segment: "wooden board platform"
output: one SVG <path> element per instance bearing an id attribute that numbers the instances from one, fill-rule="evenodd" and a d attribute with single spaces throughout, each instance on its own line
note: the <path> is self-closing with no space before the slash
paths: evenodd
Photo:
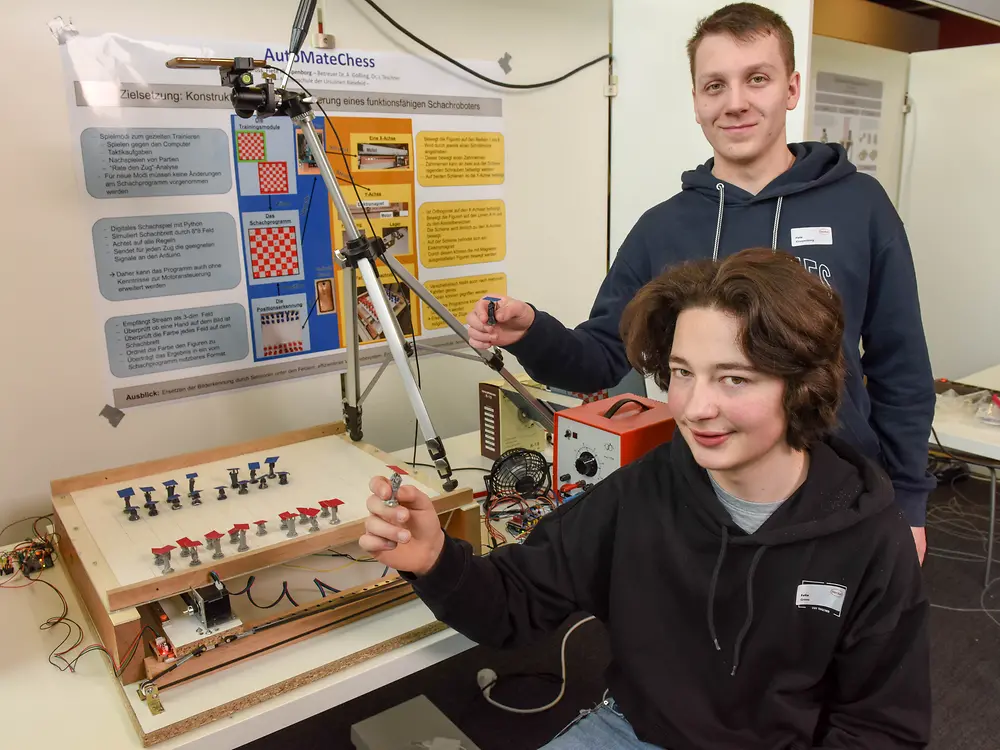
<path id="1" fill-rule="evenodd" d="M 108 592 L 112 610 L 155 600 L 190 588 L 190 575 L 207 582 L 207 569 L 214 569 L 223 579 L 239 572 L 267 567 L 283 547 L 300 555 L 356 537 L 351 523 L 367 516 L 365 502 L 370 493 L 368 485 L 371 476 L 391 474 L 388 457 L 373 456 L 343 435 L 333 435 L 189 466 L 177 470 L 139 476 L 70 493 L 87 531 L 99 548 L 119 586 Z M 229 467 L 241 468 L 241 479 L 250 475 L 246 465 L 254 460 L 263 466 L 261 473 L 268 474 L 264 459 L 281 453 L 276 469 L 290 472 L 287 486 L 272 479 L 264 490 L 250 484 L 243 496 L 230 488 Z M 298 514 L 298 508 L 309 508 L 321 513 L 320 501 L 337 498 L 343 501 L 337 512 L 338 524 L 331 525 L 331 518 L 316 517 L 317 532 L 299 516 L 292 520 L 294 537 L 281 529 L 280 513 Z M 155 563 L 152 549 L 173 545 L 171 565 L 175 572 L 165 575 Z M 140 509 L 136 521 L 129 521 L 117 491 L 129 486 L 137 493 L 129 501 Z M 238 552 L 227 532 L 237 524 L 248 524 L 246 552 Z M 180 555 L 182 538 L 200 542 L 197 567 Z M 177 480 L 181 504 L 176 511 L 165 501 L 164 480 Z M 143 507 L 140 487 L 158 488 L 152 497 L 159 502 L 156 516 L 150 516 Z M 197 473 L 196 486 L 201 492 L 201 505 L 193 505 L 187 495 L 185 473 Z M 213 532 L 225 535 L 220 541 L 221 560 L 214 559 L 205 536 Z M 409 475 L 404 479 L 431 495 L 438 494 Z M 259 537 L 255 522 L 264 519 L 267 533 Z M 216 486 L 226 487 L 226 499 L 218 500 Z"/>
<path id="2" fill-rule="evenodd" d="M 143 630 L 143 613 L 147 604 L 209 584 L 211 571 L 238 590 L 247 576 L 355 541 L 363 532 L 369 479 L 376 474 L 387 475 L 397 466 L 390 456 L 369 445 L 349 441 L 340 422 L 239 444 L 55 481 L 52 485 L 55 524 L 62 558 L 106 647 L 119 664 Z M 442 494 L 429 479 L 414 471 L 400 471 L 405 481 L 428 493 L 451 534 L 478 542 L 478 509 L 457 510 L 474 502 L 469 488 Z M 240 479 L 248 478 L 248 462 L 261 462 L 261 473 L 269 473 L 265 458 L 279 456 L 275 470 L 290 472 L 287 486 L 271 480 L 267 488 L 250 487 L 244 496 L 231 490 L 229 468 L 240 467 Z M 311 524 L 292 519 L 295 537 L 280 529 L 279 512 L 296 513 L 299 508 L 319 508 L 318 501 L 339 498 L 338 525 L 318 517 L 319 530 L 309 531 Z M 201 540 L 200 565 L 190 566 L 179 554 L 178 539 Z M 173 543 L 172 572 L 165 575 L 153 562 L 152 548 Z M 144 651 L 129 663 L 120 679 L 123 685 L 145 679 Z M 237 523 L 250 523 L 247 551 L 239 552 L 226 533 Z M 139 520 L 129 521 L 117 490 L 133 487 L 132 505 L 140 509 Z M 165 501 L 164 480 L 176 479 L 182 507 L 173 511 Z M 140 487 L 157 487 L 158 515 L 148 516 Z M 214 559 L 204 536 L 214 530 L 223 533 L 221 559 Z M 202 491 L 201 505 L 192 505 L 185 474 L 197 472 L 196 487 Z M 403 602 L 405 598 L 382 597 L 371 601 L 372 612 Z M 257 536 L 254 521 L 267 520 L 267 535 Z M 365 605 L 352 608 L 352 618 L 367 616 Z M 226 499 L 218 500 L 215 486 L 226 485 Z M 267 638 L 255 641 L 267 649 Z"/>

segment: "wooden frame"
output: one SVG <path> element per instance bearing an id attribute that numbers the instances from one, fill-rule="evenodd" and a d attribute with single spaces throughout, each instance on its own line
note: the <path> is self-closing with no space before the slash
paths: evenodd
<path id="1" fill-rule="evenodd" d="M 146 605 L 211 583 L 207 569 L 183 569 L 157 579 L 121 586 L 86 525 L 72 493 L 113 483 L 123 483 L 153 473 L 175 471 L 191 466 L 331 436 L 345 436 L 345 425 L 339 422 L 279 434 L 256 440 L 53 481 L 51 485 L 57 543 L 62 561 L 81 596 L 101 640 L 119 665 L 150 621 Z M 266 638 L 258 635 L 213 650 L 212 659 L 195 659 L 175 671 L 167 685 L 204 674 L 233 660 L 242 660 L 275 647 L 275 642 L 290 645 L 307 630 L 334 627 L 413 598 L 409 585 L 394 576 L 379 582 L 388 590 L 342 607 L 333 608 L 334 599 L 348 597 L 355 592 L 347 591 L 316 609 L 316 615 L 271 629 Z M 364 532 L 364 520 L 360 519 L 234 556 L 211 566 L 223 580 L 301 558 L 333 546 L 357 540 Z M 446 528 L 452 536 L 467 539 L 479 551 L 480 525 L 478 507 L 462 508 L 474 504 L 472 489 L 460 489 L 431 498 L 439 515 L 449 513 Z M 143 651 L 129 662 L 119 679 L 123 686 L 148 678 Z M 352 444 L 390 465 L 394 462 L 390 456 L 367 444 Z M 432 488 L 439 484 L 417 471 L 408 471 L 417 480 Z M 301 626 L 303 622 L 314 623 L 308 628 Z"/>

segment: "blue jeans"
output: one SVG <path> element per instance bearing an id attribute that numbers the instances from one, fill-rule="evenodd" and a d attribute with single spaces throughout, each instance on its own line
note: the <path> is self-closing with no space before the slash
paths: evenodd
<path id="1" fill-rule="evenodd" d="M 612 697 L 606 693 L 604 699 L 593 709 L 581 711 L 578 717 L 540 750 L 660 750 L 656 746 L 640 741 Z"/>

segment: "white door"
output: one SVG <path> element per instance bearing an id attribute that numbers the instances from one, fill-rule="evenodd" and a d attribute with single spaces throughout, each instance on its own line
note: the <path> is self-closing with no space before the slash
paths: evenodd
<path id="1" fill-rule="evenodd" d="M 1000 151 L 997 147 L 1000 117 L 1000 44 L 915 53 L 911 54 L 909 92 L 912 111 L 907 117 L 900 204 L 915 262 L 924 324 L 935 376 L 956 379 L 1000 363 L 1000 241 L 998 237 L 998 184 L 1000 180 Z"/>

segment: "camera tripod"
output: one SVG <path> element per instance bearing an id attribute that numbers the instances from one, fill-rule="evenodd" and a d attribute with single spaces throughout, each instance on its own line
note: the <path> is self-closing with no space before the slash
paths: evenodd
<path id="1" fill-rule="evenodd" d="M 391 360 L 397 365 L 406 392 L 432 461 L 446 492 L 457 487 L 442 441 L 435 429 L 407 358 L 417 353 L 403 333 L 375 267 L 377 261 L 384 263 L 401 283 L 430 308 L 474 351 L 474 355 L 414 342 L 416 349 L 481 361 L 496 372 L 517 391 L 534 413 L 533 417 L 548 431 L 553 430 L 553 409 L 534 397 L 504 366 L 502 357 L 497 348 L 487 352 L 472 347 L 464 325 L 388 252 L 381 237 L 366 237 L 364 230 L 357 228 L 321 142 L 312 124 L 314 99 L 305 93 L 274 86 L 272 75 L 259 85 L 254 82 L 253 69 L 272 67 L 263 61 L 246 58 L 175 58 L 166 63 L 169 68 L 214 67 L 219 69 L 223 85 L 231 88 L 231 99 L 236 115 L 242 118 L 286 116 L 299 126 L 316 162 L 345 231 L 345 246 L 334 252 L 334 260 L 344 271 L 344 293 L 346 300 L 346 372 L 341 375 L 344 418 L 351 440 L 362 440 L 362 404 Z M 356 271 L 361 274 L 389 349 L 377 373 L 362 394 L 360 387 L 357 281 Z M 300 8 L 293 30 L 288 66 L 281 86 L 290 76 L 293 59 L 301 47 L 312 14 Z M 343 153 L 348 176 L 354 186 L 347 155 Z M 359 196 L 359 207 L 367 218 L 367 210 Z"/>

